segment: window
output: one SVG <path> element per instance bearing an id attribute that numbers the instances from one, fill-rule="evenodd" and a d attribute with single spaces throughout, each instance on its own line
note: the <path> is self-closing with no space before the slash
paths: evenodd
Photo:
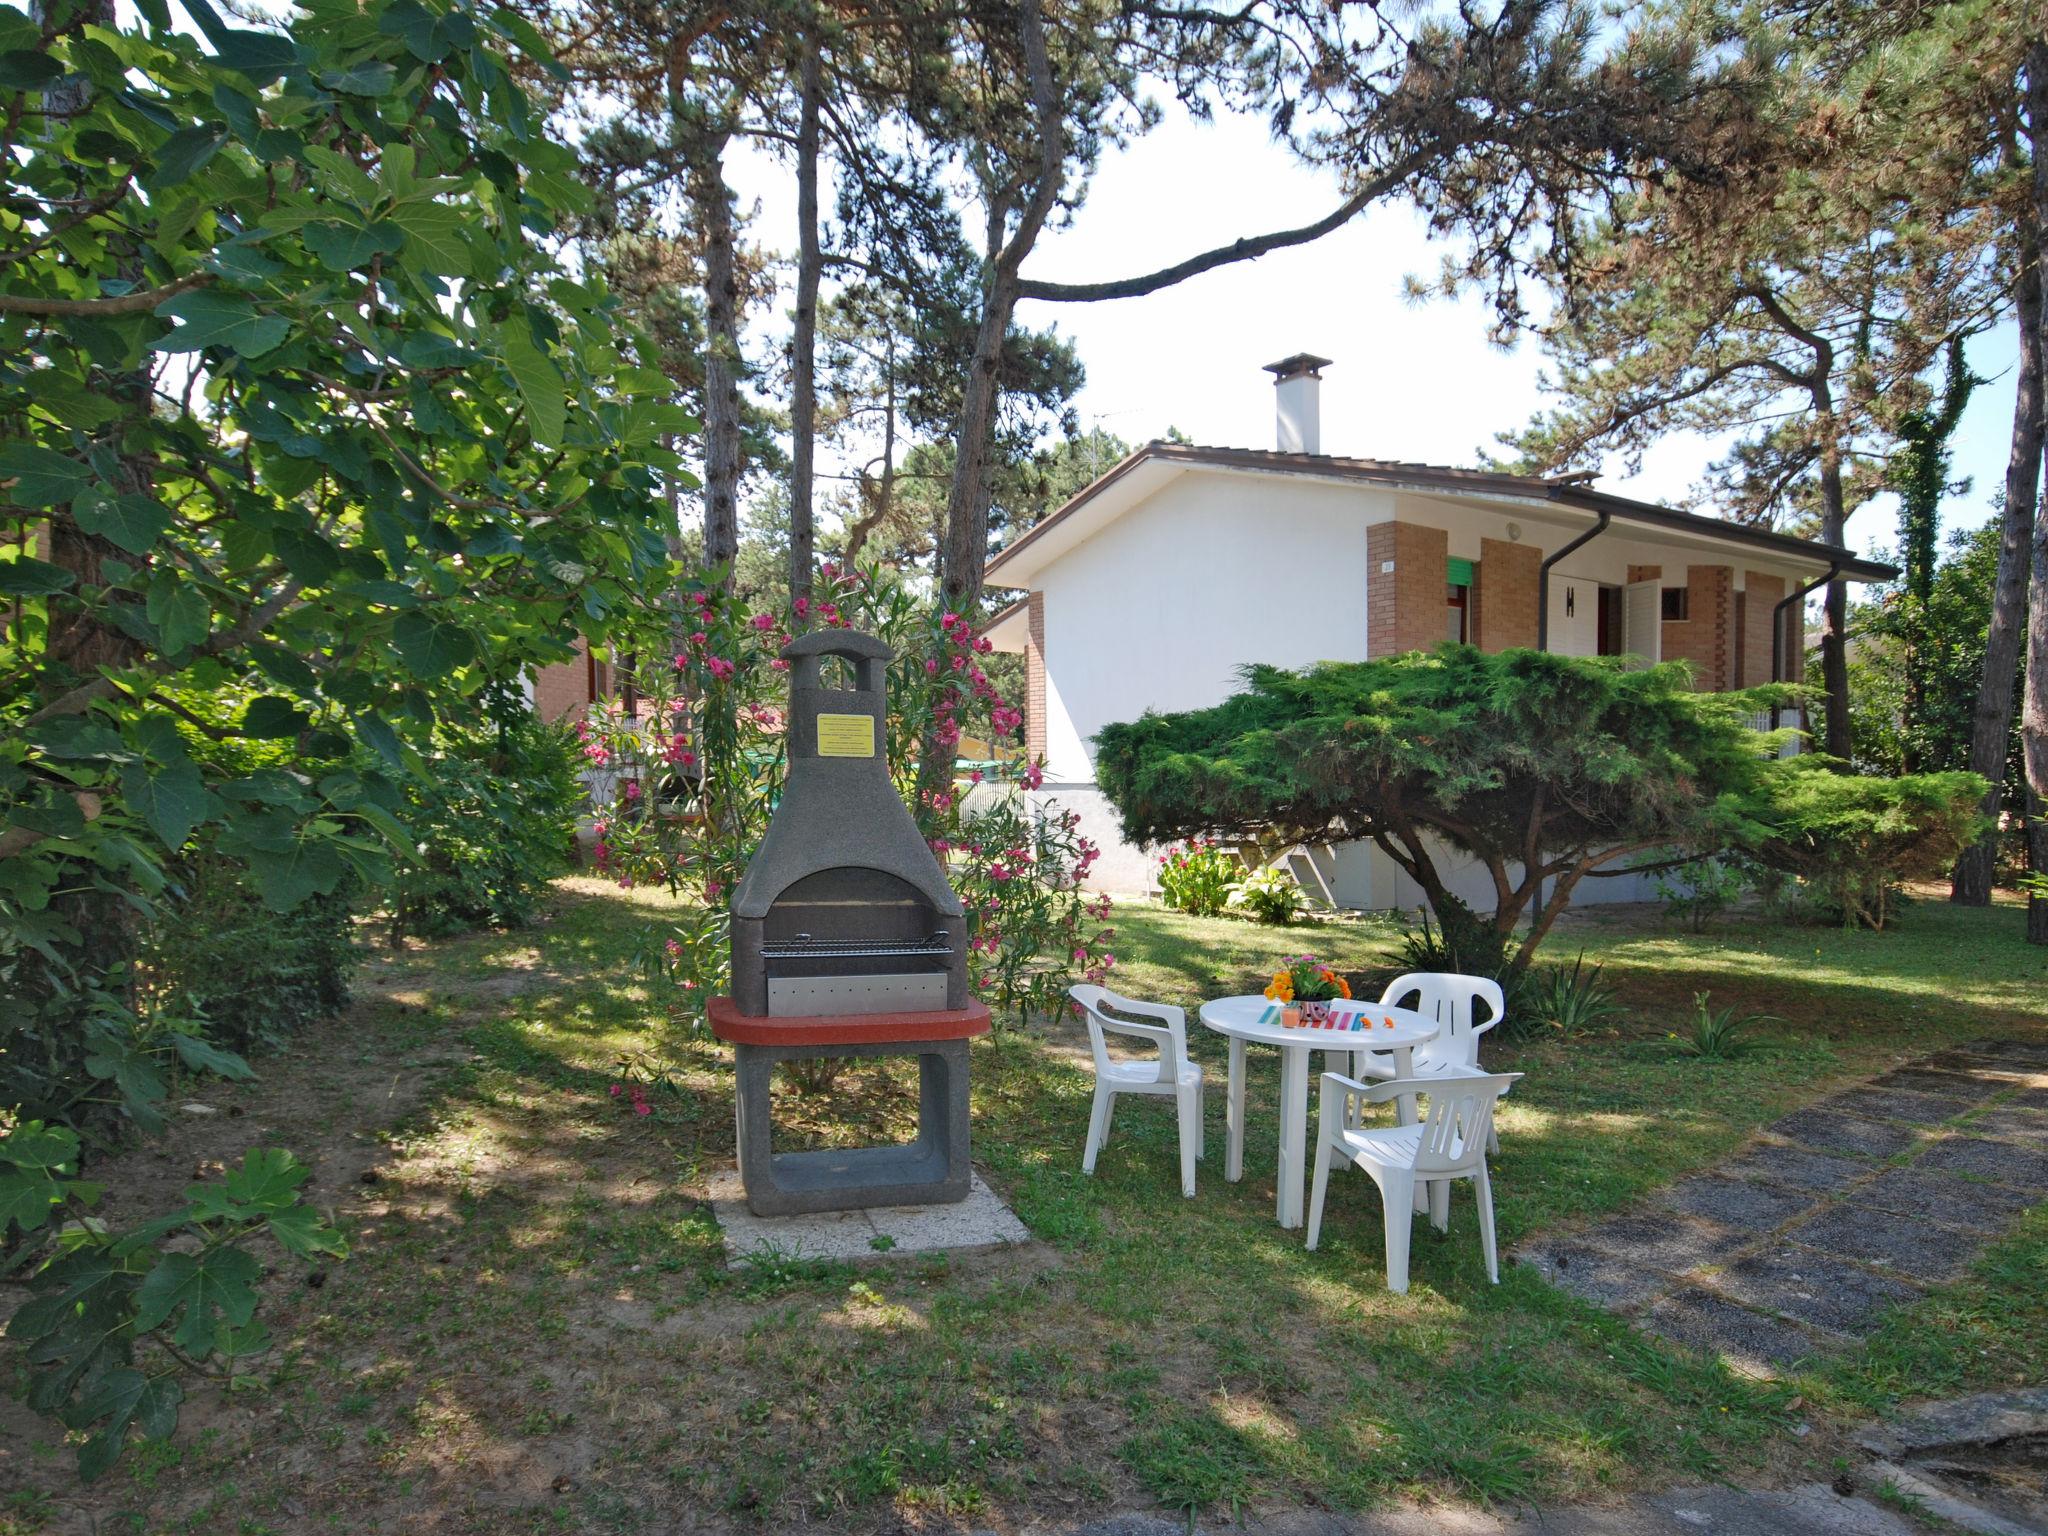
<path id="1" fill-rule="evenodd" d="M 1661 614 L 1664 621 L 1682 621 L 1689 618 L 1689 589 L 1685 587 L 1666 587 L 1661 590 Z"/>
<path id="2" fill-rule="evenodd" d="M 1470 589 L 1474 581 L 1474 562 L 1464 559 L 1452 558 L 1447 561 L 1446 636 L 1453 643 L 1466 643 L 1470 637 Z"/>

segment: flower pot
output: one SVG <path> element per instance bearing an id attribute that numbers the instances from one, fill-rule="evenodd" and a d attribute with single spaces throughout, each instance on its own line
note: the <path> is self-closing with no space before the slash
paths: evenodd
<path id="1" fill-rule="evenodd" d="M 1329 1021 L 1331 1012 L 1331 1003 L 1326 1000 L 1305 1000 L 1300 1003 L 1301 1024 L 1305 1027 L 1326 1027 Z"/>

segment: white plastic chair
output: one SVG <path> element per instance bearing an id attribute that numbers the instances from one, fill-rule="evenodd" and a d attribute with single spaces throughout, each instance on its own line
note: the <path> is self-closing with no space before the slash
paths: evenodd
<path id="1" fill-rule="evenodd" d="M 1490 1281 L 1499 1283 L 1497 1243 L 1486 1155 L 1496 1101 L 1520 1074 L 1439 1077 L 1433 1080 L 1403 1079 L 1368 1086 L 1332 1072 L 1322 1076 L 1318 1145 L 1307 1225 L 1306 1248 L 1317 1248 L 1332 1157 L 1337 1154 L 1369 1173 L 1379 1187 L 1384 1209 L 1387 1283 L 1393 1293 L 1407 1292 L 1410 1240 L 1418 1183 L 1427 1186 L 1430 1221 L 1440 1232 L 1448 1229 L 1449 1181 L 1468 1177 L 1474 1185 L 1483 1251 Z M 1362 1109 L 1418 1093 L 1428 1095 L 1428 1114 L 1419 1123 L 1369 1130 L 1362 1123 Z"/>
<path id="2" fill-rule="evenodd" d="M 1414 1049 L 1411 1070 L 1416 1079 L 1448 1076 L 1469 1077 L 1485 1075 L 1478 1059 L 1479 1038 L 1504 1018 L 1504 993 L 1493 979 L 1452 973 L 1408 973 L 1397 978 L 1383 991 L 1380 1001 L 1383 1006 L 1408 1008 L 1439 1022 L 1439 1035 Z M 1387 1053 L 1360 1053 L 1353 1056 L 1353 1077 L 1391 1079 L 1397 1070 Z M 1487 1015 L 1483 1020 L 1476 1018 L 1480 1002 L 1486 1005 Z M 1498 1141 L 1495 1136 L 1488 1146 L 1497 1155 Z"/>
<path id="3" fill-rule="evenodd" d="M 1125 998 L 1097 985 L 1077 985 L 1069 989 L 1070 998 L 1081 1007 L 1088 1024 L 1096 1074 L 1094 1100 L 1083 1163 L 1084 1173 L 1093 1175 L 1099 1150 L 1106 1144 L 1118 1094 L 1170 1095 L 1176 1102 L 1183 1195 L 1191 1198 L 1195 1193 L 1195 1161 L 1205 1154 L 1202 1109 L 1202 1067 L 1188 1059 L 1184 1009 Z M 1120 1062 L 1109 1054 L 1105 1035 L 1111 1033 L 1144 1039 L 1159 1046 L 1159 1058 Z M 1109 1012 L 1159 1019 L 1159 1025 L 1137 1023 Z"/>

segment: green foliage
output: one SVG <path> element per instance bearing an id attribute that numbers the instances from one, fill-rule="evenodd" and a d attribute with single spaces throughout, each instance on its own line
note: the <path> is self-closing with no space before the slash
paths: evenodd
<path id="1" fill-rule="evenodd" d="M 297 1028 L 332 1016 L 348 1004 L 350 974 L 358 960 L 352 942 L 352 908 L 362 892 L 352 882 L 328 894 L 311 896 L 286 913 L 270 911 L 239 864 L 197 846 L 170 864 L 170 885 L 139 937 L 139 971 L 162 1008 L 204 1021 L 208 1037 L 239 1052 L 282 1043 Z"/>
<path id="2" fill-rule="evenodd" d="M 634 370 L 604 293 L 563 273 L 539 239 L 579 203 L 569 151 L 542 139 L 500 52 L 504 28 L 463 5 L 437 16 L 406 0 L 319 0 L 287 35 L 231 28 L 197 3 L 198 37 L 147 5 L 131 28 L 87 30 L 60 4 L 51 27 L 16 36 L 14 84 L 0 87 L 6 123 L 38 125 L 2 159 L 14 234 L 0 236 L 1 351 L 0 523 L 47 527 L 49 562 L 16 556 L 0 584 L 23 598 L 7 620 L 13 667 L 0 676 L 0 790 L 10 846 L 0 887 L 0 926 L 59 967 L 81 941 L 68 891 L 154 894 L 163 857 L 205 829 L 222 855 L 244 862 L 273 911 L 386 872 L 396 789 L 439 719 L 461 716 L 481 687 L 536 662 L 565 659 L 579 630 L 603 630 L 666 556 L 648 464 L 674 464 L 658 440 L 688 426 L 660 378 Z M 359 740 L 377 768 L 219 776 L 192 752 L 179 694 L 247 694 L 230 735 L 290 743 L 293 760 L 340 763 Z M 39 86 L 62 77 L 80 109 L 45 119 Z"/>
<path id="3" fill-rule="evenodd" d="M 1233 888 L 1242 873 L 1242 864 L 1234 852 L 1215 839 L 1196 835 L 1183 844 L 1172 845 L 1159 858 L 1158 878 L 1165 907 L 1195 916 L 1217 916 L 1226 910 Z"/>
<path id="4" fill-rule="evenodd" d="M 475 717 L 479 695 L 537 663 L 568 659 L 578 634 L 602 635 L 668 565 L 656 471 L 676 468 L 671 439 L 693 429 L 603 290 L 557 262 L 550 237 L 585 204 L 569 150 L 544 138 L 505 53 L 539 41 L 512 13 L 404 0 L 310 0 L 281 32 L 231 25 L 205 0 L 184 5 L 191 30 L 154 2 L 103 25 L 103 6 L 51 0 L 37 22 L 0 12 L 0 593 L 0 876 L 0 1115 L 100 1130 L 112 1112 L 150 1130 L 173 1071 L 248 1072 L 179 1001 L 203 986 L 191 943 L 165 965 L 169 993 L 136 957 L 187 854 L 205 864 L 210 899 L 248 911 L 212 873 L 238 866 L 265 911 L 281 916 L 389 877 L 406 777 L 425 771 L 437 727 Z M 176 1395 L 127 1364 L 137 1333 L 167 1329 L 187 1357 L 247 1348 L 240 1237 L 267 1228 L 290 1246 L 309 1232 L 280 1197 L 181 1217 L 203 1229 L 198 1250 L 161 1261 L 81 1226 L 37 1277 L 78 1292 L 34 1315 L 99 1353 L 41 1340 L 30 1349 L 37 1405 L 101 1427 L 88 1459 L 103 1466 L 130 1421 L 160 1431 Z"/>
<path id="5" fill-rule="evenodd" d="M 1625 1014 L 1614 985 L 1605 978 L 1603 965 L 1595 963 L 1588 967 L 1583 949 L 1569 966 L 1557 964 L 1532 968 L 1525 977 L 1501 1027 L 1505 1038 L 1525 1036 L 1546 1028 L 1568 1035 L 1587 1034 Z"/>
<path id="6" fill-rule="evenodd" d="M 262 1353 L 272 1342 L 255 1314 L 263 1263 L 249 1246 L 265 1234 L 288 1255 L 305 1260 L 346 1254 L 345 1242 L 300 1197 L 310 1171 L 280 1149 L 251 1151 L 221 1178 L 188 1187 L 182 1207 L 120 1233 L 84 1214 L 99 1200 L 100 1187 L 77 1178 L 79 1137 L 67 1128 L 24 1119 L 0 1139 L 0 1235 L 14 1244 L 8 1266 L 24 1275 L 30 1294 L 9 1319 L 6 1337 L 26 1353 L 28 1406 L 58 1418 L 70 1431 L 90 1432 L 77 1451 L 80 1474 L 93 1479 L 114 1465 L 134 1430 L 146 1439 L 165 1439 L 175 1430 L 181 1398 L 178 1363 L 215 1363 L 232 1378 L 237 1358 Z"/>
<path id="7" fill-rule="evenodd" d="M 1269 866 L 1232 883 L 1226 908 L 1262 924 L 1282 926 L 1297 922 L 1307 908 L 1307 899 L 1299 884 L 1286 869 L 1276 866 Z"/>
<path id="8" fill-rule="evenodd" d="M 995 1009 L 1019 1017 L 1056 1015 L 1065 1005 L 1065 991 L 1077 976 L 1102 981 L 1115 960 L 1109 948 L 1115 932 L 1099 926 L 1111 911 L 1107 896 L 1087 897 L 1080 882 L 1094 858 L 1093 846 L 1080 834 L 1078 813 L 1053 805 L 1035 809 L 1022 794 L 1008 790 L 963 817 L 948 866 L 951 882 L 974 921 L 969 967 L 978 994 Z"/>
<path id="9" fill-rule="evenodd" d="M 1695 933 L 1704 932 L 1710 923 L 1743 897 L 1753 884 L 1750 872 L 1738 857 L 1719 856 L 1690 862 L 1660 874 L 1653 884 L 1668 914 Z"/>
<path id="10" fill-rule="evenodd" d="M 1682 1037 L 1674 1036 L 1682 1053 L 1703 1062 L 1718 1063 L 1737 1060 L 1760 1049 L 1762 1044 L 1751 1032 L 1757 1026 L 1776 1021 L 1773 1016 L 1759 1013 L 1739 1014 L 1733 1005 L 1715 1011 L 1710 1007 L 1711 993 L 1703 991 L 1694 994 L 1690 1033 Z"/>
<path id="11" fill-rule="evenodd" d="M 1987 786 L 1981 776 L 1965 772 L 1928 773 L 1887 779 L 1844 772 L 1845 765 L 1815 754 L 1784 760 L 1774 772 L 1771 831 L 1756 843 L 1756 856 L 1768 866 L 1797 877 L 1820 906 L 1846 926 L 1884 929 L 1900 882 L 1941 875 L 1985 828 L 1980 808 Z"/>
<path id="12" fill-rule="evenodd" d="M 588 804 L 569 731 L 540 722 L 522 705 L 505 725 L 479 730 L 445 729 L 429 773 L 409 780 L 399 817 L 411 846 L 410 856 L 396 866 L 387 892 L 391 937 L 438 936 L 485 927 L 521 927 L 531 920 L 551 880 L 569 865 L 578 813 Z"/>
<path id="13" fill-rule="evenodd" d="M 1202 834 L 1283 836 L 1310 842 L 1371 839 L 1421 884 L 1464 970 L 1485 974 L 1523 968 L 1582 878 L 1593 868 L 1643 852 L 1714 849 L 1757 833 L 1770 736 L 1749 729 L 1752 714 L 1792 695 L 1781 687 L 1726 694 L 1694 693 L 1680 664 L 1630 670 L 1617 660 L 1451 646 L 1364 663 L 1325 663 L 1302 672 L 1249 667 L 1244 690 L 1220 706 L 1108 726 L 1099 734 L 1098 777 L 1133 841 Z M 1479 918 L 1451 892 L 1440 864 L 1447 848 L 1472 855 L 1491 873 L 1503 896 L 1491 918 Z M 1510 957 L 1509 938 L 1533 906 L 1535 919 Z M 1544 852 L 1531 866 L 1520 862 L 1530 847 Z"/>

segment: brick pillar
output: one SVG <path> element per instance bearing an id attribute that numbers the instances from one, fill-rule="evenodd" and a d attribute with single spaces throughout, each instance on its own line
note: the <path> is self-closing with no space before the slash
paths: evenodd
<path id="1" fill-rule="evenodd" d="M 1540 570 L 1544 551 L 1530 545 L 1483 538 L 1473 594 L 1478 616 L 1473 632 L 1474 643 L 1484 650 L 1495 652 L 1515 647 L 1532 648 L 1538 643 Z"/>
<path id="2" fill-rule="evenodd" d="M 1745 576 L 1745 595 L 1741 645 L 1742 659 L 1736 686 L 1751 687 L 1771 681 L 1773 622 L 1773 612 L 1785 596 L 1786 584 L 1782 578 L 1748 572 Z"/>
<path id="3" fill-rule="evenodd" d="M 1046 754 L 1047 674 L 1045 656 L 1045 621 L 1043 592 L 1032 591 L 1027 598 L 1027 635 L 1024 654 L 1025 664 L 1025 748 L 1027 756 L 1034 761 L 1042 760 Z"/>
<path id="4" fill-rule="evenodd" d="M 1377 659 L 1414 650 L 1428 650 L 1447 640 L 1446 591 L 1448 576 L 1448 537 L 1445 531 L 1407 523 L 1393 522 L 1372 525 L 1368 530 L 1368 657 Z"/>
<path id="5" fill-rule="evenodd" d="M 1681 621 L 1670 621 L 1663 624 L 1663 659 L 1690 661 L 1694 670 L 1694 686 L 1704 691 L 1720 691 L 1732 686 L 1734 641 L 1733 570 L 1726 566 L 1691 566 L 1687 567 L 1688 617 Z"/>

